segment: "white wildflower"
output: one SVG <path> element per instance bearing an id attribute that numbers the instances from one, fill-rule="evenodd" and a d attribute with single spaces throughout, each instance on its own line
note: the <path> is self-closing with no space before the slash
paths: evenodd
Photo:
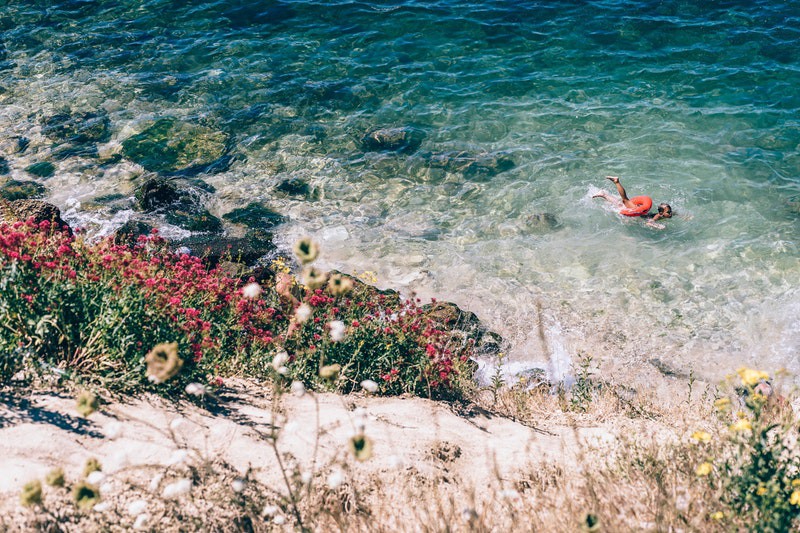
<path id="1" fill-rule="evenodd" d="M 273 518 L 273 523 L 277 525 L 283 525 L 286 521 L 285 517 L 282 515 L 278 515 Z"/>
<path id="2" fill-rule="evenodd" d="M 338 342 L 343 340 L 345 335 L 346 326 L 342 321 L 336 320 L 332 321 L 328 324 L 331 338 L 334 342 Z"/>
<path id="3" fill-rule="evenodd" d="M 470 508 L 464 508 L 462 511 L 462 517 L 464 521 L 469 522 L 470 522 L 477 519 L 478 518 L 478 514 L 477 513 L 474 509 Z"/>
<path id="4" fill-rule="evenodd" d="M 311 472 L 306 471 L 301 474 L 301 480 L 304 485 L 307 485 L 312 481 L 313 477 Z"/>
<path id="5" fill-rule="evenodd" d="M 147 500 L 141 499 L 130 502 L 127 508 L 127 511 L 129 515 L 137 517 L 146 511 L 148 504 Z"/>
<path id="6" fill-rule="evenodd" d="M 310 317 L 312 313 L 312 308 L 306 303 L 302 303 L 297 309 L 295 313 L 295 317 L 298 323 L 305 323 Z"/>
<path id="7" fill-rule="evenodd" d="M 163 479 L 164 475 L 162 474 L 157 474 L 157 475 L 153 477 L 149 484 L 149 489 L 152 493 L 153 492 L 157 491 L 160 484 Z"/>
<path id="8" fill-rule="evenodd" d="M 364 390 L 370 393 L 374 393 L 378 391 L 379 386 L 375 381 L 367 379 L 362 381 L 360 385 Z"/>
<path id="9" fill-rule="evenodd" d="M 96 512 L 104 512 L 110 509 L 111 505 L 110 502 L 101 502 L 95 505 L 94 504 L 93 510 Z"/>
<path id="10" fill-rule="evenodd" d="M 188 454 L 187 450 L 183 449 L 178 449 L 173 452 L 167 462 L 167 466 L 174 466 L 182 464 L 187 460 Z"/>
<path id="11" fill-rule="evenodd" d="M 300 381 L 293 381 L 290 388 L 292 394 L 297 397 L 303 397 L 306 391 L 304 384 Z"/>
<path id="12" fill-rule="evenodd" d="M 267 516 L 273 516 L 277 514 L 280 510 L 278 506 L 274 505 L 267 505 L 263 508 L 262 515 Z"/>
<path id="13" fill-rule="evenodd" d="M 289 355 L 285 350 L 281 350 L 274 356 L 272 361 L 271 366 L 277 371 L 286 364 L 289 360 Z"/>
<path id="14" fill-rule="evenodd" d="M 164 489 L 163 494 L 164 498 L 170 499 L 174 499 L 187 494 L 191 491 L 192 485 L 191 479 L 182 478 L 168 485 Z"/>
<path id="15" fill-rule="evenodd" d="M 100 471 L 92 471 L 86 478 L 86 482 L 92 485 L 96 486 L 102 483 L 105 478 L 105 474 Z"/>
<path id="16" fill-rule="evenodd" d="M 344 483 L 345 477 L 344 473 L 341 469 L 336 469 L 329 474 L 327 478 L 327 483 L 328 487 L 332 489 L 336 489 Z"/>
<path id="17" fill-rule="evenodd" d="M 242 479 L 236 478 L 231 484 L 232 490 L 237 493 L 240 493 L 244 491 L 245 487 L 245 481 Z"/>
<path id="18" fill-rule="evenodd" d="M 253 282 L 246 285 L 242 288 L 242 294 L 244 297 L 254 299 L 261 295 L 262 289 L 260 285 L 255 282 Z"/>
<path id="19" fill-rule="evenodd" d="M 113 440 L 119 438 L 123 433 L 123 424 L 117 421 L 112 421 L 105 427 L 105 431 L 106 437 Z"/>
<path id="20" fill-rule="evenodd" d="M 202 384 L 198 383 L 189 383 L 185 388 L 186 393 L 191 395 L 200 396 L 204 395 L 206 392 L 206 388 Z"/>
<path id="21" fill-rule="evenodd" d="M 134 530 L 143 530 L 148 529 L 148 523 L 151 517 L 149 514 L 144 513 L 137 516 L 134 522 L 133 527 Z"/>

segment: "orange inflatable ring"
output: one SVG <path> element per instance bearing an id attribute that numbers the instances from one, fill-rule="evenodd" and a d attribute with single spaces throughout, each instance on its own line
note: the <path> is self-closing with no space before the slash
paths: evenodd
<path id="1" fill-rule="evenodd" d="M 633 217 L 646 215 L 650 211 L 653 202 L 651 198 L 647 196 L 637 196 L 630 199 L 630 201 L 636 206 L 632 208 L 623 208 L 619 213 L 623 215 Z"/>

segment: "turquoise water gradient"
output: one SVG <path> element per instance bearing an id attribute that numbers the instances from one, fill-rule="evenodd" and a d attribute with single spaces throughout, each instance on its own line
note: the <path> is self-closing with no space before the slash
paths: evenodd
<path id="1" fill-rule="evenodd" d="M 678 368 L 714 377 L 743 363 L 800 372 L 800 89 L 800 6 L 770 1 L 481 1 L 353 1 L 70 1 L 5 2 L 1 8 L 0 123 L 3 151 L 18 178 L 27 164 L 48 157 L 54 147 L 41 133 L 42 119 L 57 112 L 106 111 L 111 121 L 112 147 L 162 115 L 203 123 L 229 134 L 236 159 L 229 171 L 201 177 L 217 189 L 209 207 L 219 215 L 257 199 L 290 216 L 281 242 L 309 233 L 322 242 L 326 265 L 348 271 L 375 270 L 381 284 L 448 298 L 472 310 L 514 342 L 513 357 L 526 364 L 550 364 L 554 375 L 562 375 L 579 349 L 621 363 L 661 358 Z M 77 156 L 58 161 L 59 174 L 47 181 L 52 200 L 68 211 L 69 220 L 105 233 L 131 214 L 88 207 L 95 196 L 133 190 L 141 172 L 128 162 L 102 166 L 92 159 Z M 629 192 L 671 203 L 677 215 L 662 232 L 621 217 L 591 195 L 601 189 L 612 190 L 604 175 L 619 175 Z M 355 141 L 372 127 L 413 126 L 426 134 L 419 151 L 409 154 L 363 152 Z M 432 167 L 431 156 L 457 152 L 500 155 L 514 160 L 514 167 L 492 177 Z M 318 201 L 276 197 L 274 186 L 289 177 L 305 179 L 320 192 Z M 527 220 L 531 214 L 554 215 L 556 227 L 544 229 Z M 32 140 L 28 152 L 15 153 L 12 138 L 21 134 Z M 547 335 L 544 344 L 537 333 L 540 322 Z"/>

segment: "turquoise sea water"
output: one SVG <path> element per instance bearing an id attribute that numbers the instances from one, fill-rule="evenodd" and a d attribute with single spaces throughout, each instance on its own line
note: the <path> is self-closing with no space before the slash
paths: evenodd
<path id="1" fill-rule="evenodd" d="M 217 216 L 256 200 L 290 216 L 278 239 L 285 245 L 306 233 L 323 243 L 325 265 L 347 271 L 376 271 L 379 284 L 449 299 L 473 311 L 513 343 L 512 356 L 519 365 L 547 365 L 556 378 L 567 374 L 571 360 L 580 350 L 625 365 L 657 358 L 685 371 L 713 378 L 742 364 L 800 372 L 800 8 L 793 2 L 751 1 L 387 1 L 181 2 L 169 0 L 6 1 L 0 7 L 0 149 L 9 164 L 11 177 L 29 179 L 23 168 L 42 159 L 56 163 L 56 175 L 41 181 L 69 220 L 101 235 L 124 222 L 133 212 L 93 207 L 93 198 L 114 193 L 129 194 L 143 178 L 141 170 L 128 161 L 101 164 L 92 153 L 53 157 L 60 147 L 42 132 L 42 124 L 55 113 L 102 113 L 109 118 L 111 137 L 98 145 L 101 155 L 164 115 L 202 124 L 227 134 L 234 161 L 226 171 L 198 176 L 216 189 L 208 205 Z M 610 189 L 608 174 L 620 176 L 630 195 L 644 194 L 671 203 L 677 216 L 660 232 L 619 216 L 591 194 Z M 356 141 L 375 127 L 413 127 L 424 137 L 417 151 L 365 152 Z M 274 187 L 287 178 L 305 179 L 318 193 L 312 201 L 276 195 Z M 507 162 L 493 171 L 464 164 L 471 158 Z M 17 151 L 19 135 L 32 141 L 24 152 Z"/>

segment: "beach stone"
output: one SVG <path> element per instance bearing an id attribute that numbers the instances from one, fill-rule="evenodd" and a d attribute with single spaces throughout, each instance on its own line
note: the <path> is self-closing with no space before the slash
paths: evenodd
<path id="1" fill-rule="evenodd" d="M 244 225 L 250 228 L 257 228 L 270 229 L 286 221 L 286 217 L 258 203 L 251 203 L 244 207 L 235 209 L 226 214 L 222 218 L 231 222 Z"/>
<path id="2" fill-rule="evenodd" d="M 43 178 L 47 178 L 51 177 L 55 174 L 56 168 L 54 164 L 50 162 L 46 161 L 42 161 L 30 165 L 26 167 L 25 171 L 35 176 Z"/>
<path id="3" fill-rule="evenodd" d="M 0 186 L 0 197 L 4 198 L 9 201 L 21 199 L 39 198 L 45 195 L 46 190 L 44 186 L 36 182 L 30 181 L 25 181 L 11 180 Z"/>
<path id="4" fill-rule="evenodd" d="M 466 178 L 476 180 L 488 179 L 498 174 L 514 168 L 515 164 L 511 157 L 503 153 L 485 153 L 473 154 L 466 152 L 460 151 L 436 154 L 430 154 L 426 156 L 429 166 L 433 168 L 442 168 L 449 172 L 460 173 Z"/>
<path id="5" fill-rule="evenodd" d="M 57 141 L 75 144 L 82 144 L 106 142 L 110 139 L 110 120 L 105 112 L 91 112 L 72 114 L 65 112 L 48 117 L 44 120 L 42 131 L 45 135 Z"/>
<path id="6" fill-rule="evenodd" d="M 368 132 L 361 137 L 360 142 L 361 148 L 365 151 L 391 151 L 409 153 L 416 151 L 418 149 L 425 137 L 424 132 L 410 127 L 396 127 L 394 128 L 382 128 L 374 129 Z"/>
<path id="7" fill-rule="evenodd" d="M 147 129 L 127 139 L 122 143 L 123 155 L 150 171 L 166 174 L 180 173 L 184 172 L 189 173 L 224 170 L 230 164 L 230 158 L 226 158 L 228 138 L 225 133 L 201 125 L 185 122 L 172 118 L 165 118 L 157 121 Z"/>

